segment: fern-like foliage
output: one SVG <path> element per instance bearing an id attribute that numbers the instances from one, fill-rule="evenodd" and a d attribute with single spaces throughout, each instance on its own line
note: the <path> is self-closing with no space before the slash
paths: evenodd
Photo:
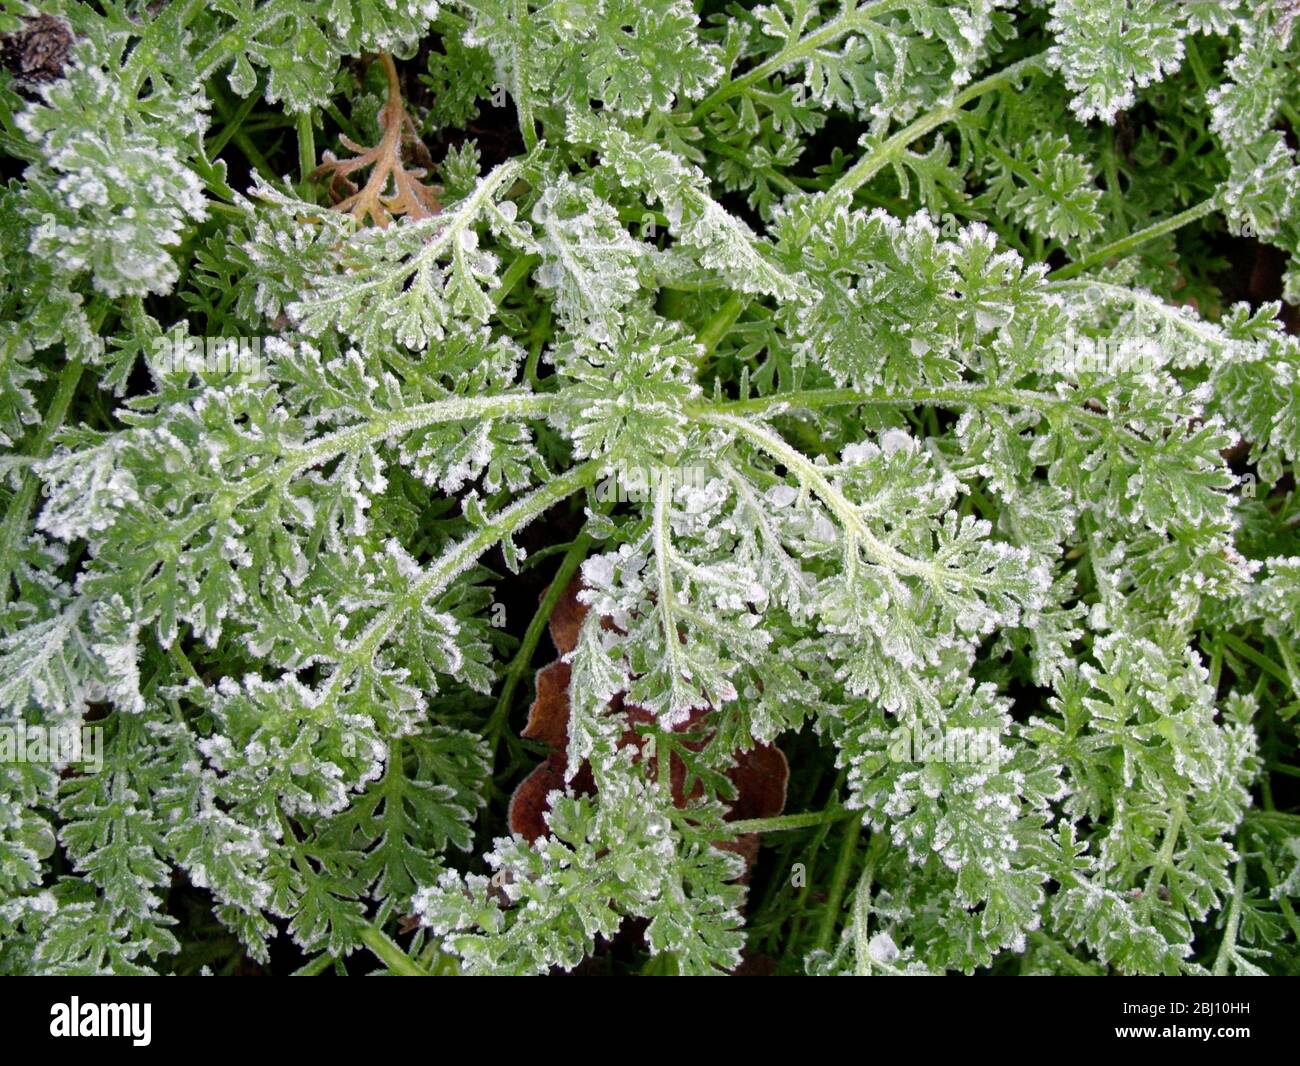
<path id="1" fill-rule="evenodd" d="M 0 76 L 0 146 L 13 174 L 0 195 L 0 972 L 179 973 L 277 964 L 287 937 L 307 970 L 537 974 L 586 967 L 619 973 L 727 973 L 772 959 L 780 973 L 1298 973 L 1300 815 L 1270 775 L 1294 772 L 1300 672 L 1300 564 L 1295 497 L 1300 435 L 1296 268 L 1231 262 L 1268 245 L 1300 251 L 1295 4 L 1216 0 L 787 0 L 729 5 L 672 0 L 81 2 L 0 14 L 5 56 L 20 55 L 38 29 L 67 43 Z M 30 747 L 56 736 L 85 739 L 87 749 Z M 321 155 L 338 135 L 352 156 Z"/>

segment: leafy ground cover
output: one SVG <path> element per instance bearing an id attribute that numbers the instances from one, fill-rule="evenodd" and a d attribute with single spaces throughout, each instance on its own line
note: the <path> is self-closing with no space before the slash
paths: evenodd
<path id="1" fill-rule="evenodd" d="M 1297 974 L 1300 548 L 1295 473 L 1300 450 L 1299 6 L 1289 0 L 787 0 L 745 5 L 681 0 L 198 0 L 8 3 L 0 9 L 0 570 L 0 970 L 11 973 L 268 973 Z"/>

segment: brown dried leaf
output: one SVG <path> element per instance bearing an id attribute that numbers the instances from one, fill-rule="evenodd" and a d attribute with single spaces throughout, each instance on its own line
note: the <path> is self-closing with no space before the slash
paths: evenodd
<path id="1" fill-rule="evenodd" d="M 547 797 L 555 789 L 563 790 L 571 706 L 569 696 L 572 674 L 570 664 L 557 660 L 536 672 L 536 696 L 521 736 L 545 744 L 552 753 L 517 786 L 509 806 L 509 828 L 531 842 L 546 834 Z M 763 744 L 735 753 L 735 766 L 727 773 L 738 793 L 727 816 L 728 821 L 773 817 L 784 810 L 790 768 L 784 754 L 775 745 Z M 576 599 L 582 583 L 577 576 L 566 587 L 550 618 L 551 637 L 561 655 L 573 650 L 581 626 L 589 609 Z M 635 748 L 638 762 L 647 742 L 636 726 L 652 724 L 654 716 L 644 708 L 624 703 L 621 692 L 610 701 L 610 712 L 624 714 L 626 724 L 619 746 Z M 699 781 L 686 793 L 686 765 L 675 751 L 670 755 L 669 776 L 674 804 L 681 808 L 703 791 Z M 757 834 L 743 834 L 730 841 L 720 841 L 716 846 L 742 855 L 746 862 L 746 878 L 757 856 L 760 841 Z M 569 786 L 578 795 L 594 793 L 594 779 L 585 763 Z M 698 707 L 675 731 L 686 733 L 706 722 L 711 709 Z M 707 736 L 685 742 L 686 749 L 699 751 L 709 742 Z"/>
<path id="2" fill-rule="evenodd" d="M 508 807 L 508 822 L 511 832 L 520 835 L 530 843 L 548 834 L 545 816 L 549 809 L 547 798 L 553 790 L 564 788 L 565 758 L 558 754 L 552 754 L 521 781 L 515 790 Z"/>
<path id="3" fill-rule="evenodd" d="M 8 34 L 0 34 L 0 60 L 18 82 L 35 85 L 51 82 L 63 76 L 73 38 L 69 25 L 60 18 L 43 14 L 33 17 L 24 17 L 22 28 Z"/>
<path id="4" fill-rule="evenodd" d="M 786 802 L 789 777 L 789 764 L 783 752 L 774 745 L 764 744 L 744 752 L 736 753 L 737 764 L 728 774 L 738 793 L 727 820 L 742 820 L 773 817 L 783 812 Z"/>
<path id="5" fill-rule="evenodd" d="M 582 589 L 581 576 L 575 575 L 568 584 L 554 608 L 548 622 L 551 638 L 560 655 L 568 654 L 576 647 L 579 630 L 589 610 L 588 606 L 578 601 L 577 594 Z"/>
<path id="6" fill-rule="evenodd" d="M 520 735 L 543 744 L 560 752 L 567 750 L 568 724 L 570 714 L 569 687 L 571 680 L 571 668 L 569 664 L 558 660 L 542 668 L 536 674 L 536 697 L 530 709 L 528 720 Z"/>

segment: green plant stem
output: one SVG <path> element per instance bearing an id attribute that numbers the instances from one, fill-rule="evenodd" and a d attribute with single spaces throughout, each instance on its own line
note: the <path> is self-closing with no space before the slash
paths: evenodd
<path id="1" fill-rule="evenodd" d="M 1175 868 L 1173 858 L 1186 816 L 1185 805 L 1179 800 L 1171 810 L 1169 824 L 1164 833 L 1160 850 L 1153 862 L 1142 892 L 1148 900 L 1153 898 L 1159 886 Z"/>
<path id="2" fill-rule="evenodd" d="M 395 974 L 403 976 L 431 976 L 427 971 L 413 960 L 380 929 L 372 925 L 368 925 L 362 928 L 360 935 L 362 942 Z"/>
<path id="3" fill-rule="evenodd" d="M 733 293 L 697 335 L 696 339 L 703 349 L 697 360 L 697 366 L 703 363 L 733 326 L 743 312 L 748 303 L 748 298 L 739 293 Z"/>
<path id="4" fill-rule="evenodd" d="M 947 386 L 914 389 L 906 392 L 836 388 L 794 391 L 741 400 L 695 403 L 687 407 L 688 415 L 706 420 L 720 416 L 751 414 L 781 414 L 793 409 L 846 405 L 903 407 L 932 406 L 958 408 L 992 406 L 1023 407 L 1046 415 L 1055 413 L 1101 432 L 1123 431 L 1137 441 L 1146 440 L 1131 431 L 1118 426 L 1102 412 L 1069 402 L 1058 395 L 993 385 L 960 383 Z"/>
<path id="5" fill-rule="evenodd" d="M 499 698 L 486 726 L 486 736 L 494 751 L 512 706 L 515 691 L 531 663 L 536 648 L 553 612 L 569 582 L 589 552 L 594 540 L 584 527 L 566 553 L 527 628 L 516 653 L 508 669 Z"/>
<path id="6" fill-rule="evenodd" d="M 542 417 L 551 409 L 551 397 L 522 393 L 505 393 L 492 396 L 460 397 L 436 401 L 386 413 L 368 421 L 329 433 L 311 443 L 285 450 L 280 462 L 215 495 L 212 509 L 221 513 L 231 513 L 255 494 L 270 487 L 283 488 L 299 474 L 336 457 L 427 426 L 447 422 L 508 417 Z M 211 514 L 201 510 L 172 536 L 175 541 L 183 542 L 203 528 L 211 519 Z"/>
<path id="7" fill-rule="evenodd" d="M 871 149 L 848 171 L 837 180 L 831 189 L 832 193 L 852 193 L 873 177 L 913 142 L 942 125 L 958 117 L 965 106 L 981 96 L 1042 67 L 1044 58 L 1041 53 L 1021 60 L 970 85 L 955 96 L 951 102 L 923 115 Z"/>
<path id="8" fill-rule="evenodd" d="M 1286 812 L 1252 809 L 1245 812 L 1244 819 L 1248 822 L 1279 827 L 1284 831 L 1291 834 L 1300 834 L 1300 814 Z"/>
<path id="9" fill-rule="evenodd" d="M 862 828 L 861 819 L 855 819 L 845 831 L 832 875 L 832 880 L 827 893 L 827 898 L 816 940 L 816 949 L 829 950 L 837 923 Z"/>
<path id="10" fill-rule="evenodd" d="M 1274 640 L 1286 671 L 1292 694 L 1300 699 L 1300 668 L 1298 668 L 1289 644 L 1280 636 L 1275 636 Z"/>
<path id="11" fill-rule="evenodd" d="M 817 858 L 820 854 L 832 829 L 832 823 L 826 822 L 816 827 L 811 840 L 798 852 L 802 856 L 808 856 L 807 869 L 816 869 Z M 804 888 L 796 898 L 795 912 L 791 919 L 790 941 L 801 944 L 805 910 L 815 894 Z M 848 774 L 847 768 L 840 768 L 829 790 L 829 796 L 838 797 L 841 793 Z M 790 858 L 787 853 L 782 860 Z"/>
<path id="12" fill-rule="evenodd" d="M 817 792 L 827 768 L 821 763 L 810 768 L 798 801 L 793 804 L 806 809 Z M 798 837 L 787 837 L 778 843 L 773 840 L 772 845 L 779 847 L 779 855 L 772 868 L 779 870 L 792 870 L 791 857 L 799 841 Z M 765 913 L 785 887 L 786 881 L 784 877 L 774 877 L 769 879 L 769 883 L 763 899 L 759 906 L 755 908 L 755 913 Z M 831 823 L 824 822 L 815 827 L 817 831 L 816 836 L 827 829 Z"/>
<path id="13" fill-rule="evenodd" d="M 739 820 L 727 823 L 727 829 L 736 834 L 778 832 L 802 829 L 836 822 L 859 815 L 859 812 L 837 807 L 822 811 L 801 813 L 762 818 Z"/>
<path id="14" fill-rule="evenodd" d="M 1056 291 L 1076 291 L 1084 293 L 1087 299 L 1112 300 L 1118 303 L 1140 306 L 1146 313 L 1159 318 L 1170 328 L 1178 330 L 1199 341 L 1212 350 L 1224 347 L 1224 341 L 1220 332 L 1204 321 L 1183 316 L 1179 307 L 1149 293 L 1090 277 L 1074 279 L 1050 279 L 1048 285 Z"/>
<path id="15" fill-rule="evenodd" d="M 168 649 L 169 654 L 185 676 L 194 680 L 201 681 L 202 679 L 193 665 L 180 646 L 179 640 L 173 640 Z"/>
<path id="16" fill-rule="evenodd" d="M 532 152 L 538 143 L 531 93 L 525 81 L 528 65 L 523 56 L 516 54 L 513 66 L 514 74 L 512 90 L 521 133 L 526 151 Z M 516 26 L 515 44 L 527 38 L 528 12 L 528 0 L 513 0 L 511 20 Z"/>
<path id="17" fill-rule="evenodd" d="M 1286 670 L 1269 658 L 1235 635 L 1230 633 L 1222 633 L 1220 639 L 1225 646 L 1242 658 L 1246 660 L 1289 688 L 1291 684 L 1291 679 Z"/>
<path id="18" fill-rule="evenodd" d="M 826 475 L 824 470 L 766 426 L 727 414 L 702 415 L 701 421 L 737 433 L 781 463 L 826 504 L 853 542 L 860 547 L 871 562 L 899 573 L 919 578 L 941 588 L 957 583 L 976 589 L 987 588 L 991 578 L 974 577 L 914 558 L 878 538 L 867 525 L 858 509 Z"/>
<path id="19" fill-rule="evenodd" d="M 1099 972 L 1069 952 L 1053 938 L 1041 932 L 1036 931 L 1029 935 L 1032 940 L 1050 952 L 1068 967 L 1078 976 L 1098 976 Z"/>
<path id="20" fill-rule="evenodd" d="M 1212 971 L 1214 976 L 1226 976 L 1230 962 L 1235 952 L 1243 902 L 1245 883 L 1246 863 L 1244 857 L 1239 857 L 1236 865 L 1233 894 L 1230 902 L 1223 935 Z"/>
<path id="21" fill-rule="evenodd" d="M 299 474 L 332 459 L 433 424 L 502 417 L 542 418 L 564 401 L 563 393 L 542 395 L 521 391 L 488 396 L 458 397 L 416 405 L 332 432 L 310 443 L 284 450 L 277 463 L 214 495 L 212 510 L 229 514 L 257 493 L 271 487 L 283 489 Z M 800 391 L 746 400 L 691 404 L 685 408 L 688 416 L 742 433 L 770 452 L 806 471 L 811 481 L 839 500 L 837 495 L 814 466 L 765 427 L 737 416 L 748 413 L 779 413 L 784 408 L 869 404 L 907 407 L 928 404 L 957 407 L 986 404 L 1022 406 L 1041 411 L 1058 411 L 1070 418 L 1102 428 L 1112 425 L 1103 414 L 1061 401 L 1057 396 L 996 386 L 958 385 L 914 390 L 903 395 L 838 389 Z M 212 519 L 206 508 L 200 510 L 171 536 L 178 544 L 197 533 Z M 1276 664 L 1272 667 L 1283 682 L 1290 681 Z"/>
<path id="22" fill-rule="evenodd" d="M 221 94 L 212 90 L 210 96 L 214 107 L 221 115 L 230 133 L 230 138 L 262 178 L 269 184 L 275 186 L 279 180 L 273 168 L 258 147 L 234 119 L 234 113 L 230 112 Z"/>
<path id="23" fill-rule="evenodd" d="M 1053 281 L 1063 281 L 1074 277 L 1115 257 L 1123 255 L 1148 242 L 1171 232 L 1212 213 L 1219 208 L 1219 199 L 1217 194 L 1176 215 L 1105 245 L 1077 261 L 1066 265 L 1051 273 L 1048 278 Z"/>
<path id="24" fill-rule="evenodd" d="M 791 65 L 807 59 L 817 51 L 862 28 L 873 18 L 901 5 L 900 0 L 878 0 L 860 7 L 852 8 L 796 41 L 784 47 L 774 55 L 737 78 L 726 82 L 701 102 L 692 112 L 691 122 L 696 125 L 713 109 L 757 83 Z"/>
<path id="25" fill-rule="evenodd" d="M 292 976 L 299 976 L 303 977 L 319 975 L 337 961 L 329 954 L 323 954 L 314 958 L 293 972 Z"/>
<path id="26" fill-rule="evenodd" d="M 682 645 L 677 636 L 678 630 L 675 614 L 676 606 L 672 577 L 674 556 L 668 517 L 668 510 L 671 502 L 673 478 L 671 469 L 661 469 L 655 491 L 652 521 L 652 534 L 657 590 L 655 606 L 664 636 L 664 652 L 669 661 L 668 668 L 674 688 L 679 681 L 685 682 L 690 676 L 689 665 L 682 660 Z M 660 782 L 667 787 L 668 760 L 660 759 Z"/>
<path id="27" fill-rule="evenodd" d="M 337 105 L 331 102 L 326 105 L 324 110 L 346 136 L 354 142 L 361 143 L 364 139 L 348 117 L 344 115 Z"/>
<path id="28" fill-rule="evenodd" d="M 498 308 L 523 277 L 540 262 L 540 257 L 533 255 L 522 255 L 515 259 L 502 275 L 499 283 L 492 293 L 492 299 Z"/>
<path id="29" fill-rule="evenodd" d="M 300 178 L 303 194 L 308 195 L 312 192 L 308 176 L 316 169 L 316 154 L 312 112 L 306 111 L 297 115 L 296 124 Z"/>
<path id="30" fill-rule="evenodd" d="M 568 496 L 596 482 L 607 460 L 603 457 L 590 460 L 565 472 L 504 509 L 494 519 L 454 544 L 428 566 L 403 594 L 395 598 L 359 634 L 327 684 L 321 703 L 332 705 L 343 685 L 358 670 L 369 664 L 378 650 L 405 618 L 407 613 L 444 592 L 455 578 L 471 567 L 482 554 Z"/>
<path id="31" fill-rule="evenodd" d="M 523 379 L 526 386 L 534 390 L 541 387 L 538 370 L 542 351 L 551 332 L 550 310 L 548 306 L 544 306 L 529 340 L 528 354 L 526 359 Z"/>
<path id="32" fill-rule="evenodd" d="M 869 925 L 871 892 L 876 866 L 884 850 L 886 838 L 883 834 L 873 832 L 868 845 L 865 863 L 854 894 L 853 913 L 856 973 L 860 976 L 870 976 L 873 961 L 871 957 L 868 933 Z"/>
<path id="33" fill-rule="evenodd" d="M 1279 907 L 1297 944 L 1300 944 L 1300 921 L 1286 893 L 1278 893 L 1278 900 Z M 1278 886 L 1281 879 L 1266 851 L 1261 851 L 1259 860 L 1271 885 Z"/>
<path id="34" fill-rule="evenodd" d="M 23 472 L 20 488 L 11 501 L 0 528 L 0 605 L 7 603 L 10 595 L 10 579 L 16 562 L 19 540 L 27 527 L 36 497 L 38 481 L 33 471 L 29 469 Z M 55 392 L 40 428 L 31 453 L 32 461 L 44 458 L 50 453 L 54 436 L 62 426 L 85 366 L 78 358 L 66 363 L 59 377 Z M 99 318 L 102 323 L 103 313 L 102 308 Z"/>
<path id="35" fill-rule="evenodd" d="M 210 158 L 217 156 L 231 139 L 243 128 L 246 119 L 260 100 L 256 94 L 251 94 L 243 100 L 235 112 L 223 123 L 222 127 L 210 140 L 205 143 L 205 153 Z"/>

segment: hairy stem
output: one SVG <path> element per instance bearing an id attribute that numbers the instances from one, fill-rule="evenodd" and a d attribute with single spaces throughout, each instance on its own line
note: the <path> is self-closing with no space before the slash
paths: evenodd
<path id="1" fill-rule="evenodd" d="M 312 443 L 286 449 L 280 462 L 215 495 L 210 508 L 202 508 L 172 534 L 172 539 L 179 544 L 184 543 L 213 520 L 213 512 L 230 513 L 259 492 L 273 486 L 282 489 L 301 473 L 341 455 L 433 424 L 500 417 L 537 417 L 545 415 L 551 406 L 551 398 L 527 393 L 506 393 L 494 396 L 458 397 L 417 405 L 379 416 L 369 421 L 327 434 Z"/>
<path id="2" fill-rule="evenodd" d="M 526 151 L 531 151 L 537 147 L 538 143 L 531 93 L 525 82 L 527 64 L 522 56 L 517 53 L 512 67 L 513 73 L 512 95 L 514 99 L 521 133 Z M 528 0 L 514 0 L 511 21 L 515 23 L 517 32 L 514 38 L 516 45 L 527 37 L 528 15 Z"/>
<path id="3" fill-rule="evenodd" d="M 988 92 L 998 89 L 1042 66 L 1044 57 L 1038 54 L 1019 61 L 970 85 L 954 97 L 951 102 L 923 115 L 874 147 L 832 186 L 831 193 L 853 192 L 875 176 L 881 169 L 899 156 L 911 143 L 940 126 L 958 117 L 965 106 Z"/>
<path id="4" fill-rule="evenodd" d="M 664 647 L 670 663 L 670 672 L 674 685 L 689 677 L 690 671 L 680 662 L 681 646 L 675 615 L 675 599 L 670 568 L 673 554 L 669 527 L 668 510 L 671 502 L 673 481 L 671 469 L 666 468 L 660 471 L 655 494 L 652 523 L 658 593 L 656 606 L 663 631 Z"/>
<path id="5" fill-rule="evenodd" d="M 568 496 L 595 483 L 603 468 L 605 459 L 591 459 L 565 472 L 504 509 L 495 519 L 454 544 L 424 570 L 403 595 L 393 601 L 371 621 L 357 637 L 339 667 L 330 677 L 325 696 L 327 701 L 336 696 L 344 683 L 358 670 L 370 664 L 378 650 L 391 636 L 409 612 L 446 591 L 454 579 L 471 567 L 480 556 Z"/>
<path id="6" fill-rule="evenodd" d="M 697 341 L 703 348 L 696 365 L 702 364 L 735 324 L 748 303 L 748 299 L 740 293 L 733 293 L 714 316 L 697 335 Z"/>
<path id="7" fill-rule="evenodd" d="M 306 111 L 297 116 L 296 127 L 299 164 L 299 176 L 304 195 L 310 197 L 312 192 L 309 182 L 309 176 L 316 168 L 316 154 L 312 112 Z"/>
<path id="8" fill-rule="evenodd" d="M 869 942 L 869 920 L 871 911 L 870 902 L 875 870 L 885 846 L 886 836 L 874 832 L 869 842 L 863 871 L 855 890 L 853 910 L 853 933 L 854 937 L 856 973 L 860 976 L 870 976 L 873 964 Z"/>
<path id="9" fill-rule="evenodd" d="M 712 110 L 759 82 L 789 66 L 808 59 L 819 49 L 830 45 L 864 27 L 875 17 L 901 6 L 900 0 L 876 0 L 861 7 L 850 7 L 845 12 L 794 42 L 788 44 L 775 54 L 739 77 L 726 82 L 701 102 L 692 112 L 691 122 L 696 125 Z"/>
<path id="10" fill-rule="evenodd" d="M 954 583 L 977 588 L 985 587 L 986 583 L 979 578 L 927 564 L 912 558 L 878 539 L 867 526 L 859 510 L 826 476 L 822 469 L 768 428 L 738 417 L 726 414 L 703 415 L 700 421 L 745 437 L 783 465 L 824 502 L 843 527 L 853 545 L 860 546 L 873 563 L 894 572 L 920 578 L 939 588 Z"/>
<path id="11" fill-rule="evenodd" d="M 1226 976 L 1229 965 L 1235 952 L 1245 889 L 1246 859 L 1240 855 L 1236 865 L 1233 893 L 1229 906 L 1223 937 L 1212 970 L 1214 976 Z"/>
<path id="12" fill-rule="evenodd" d="M 1143 438 L 1110 419 L 1105 413 L 1085 407 L 1057 394 L 993 385 L 959 383 L 953 385 L 914 389 L 906 392 L 837 388 L 795 391 L 754 398 L 713 403 L 704 402 L 688 406 L 687 414 L 705 420 L 714 415 L 783 414 L 796 409 L 848 405 L 902 407 L 932 406 L 956 408 L 994 406 L 1022 407 L 1045 415 L 1057 414 L 1101 432 L 1125 431 L 1136 441 L 1146 442 Z"/>

